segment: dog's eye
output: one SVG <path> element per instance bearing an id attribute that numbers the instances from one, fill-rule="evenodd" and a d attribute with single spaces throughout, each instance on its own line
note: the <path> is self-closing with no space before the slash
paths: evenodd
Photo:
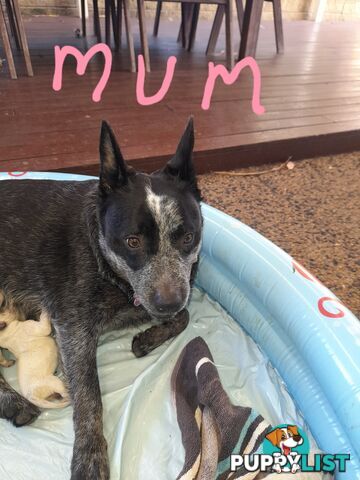
<path id="1" fill-rule="evenodd" d="M 194 237 L 193 233 L 189 233 L 185 234 L 185 235 L 183 239 L 183 243 L 187 245 L 192 243 Z"/>
<path id="2" fill-rule="evenodd" d="M 135 236 L 131 236 L 126 238 L 126 242 L 129 248 L 133 249 L 137 249 L 140 248 L 141 244 L 141 242 L 139 238 Z"/>

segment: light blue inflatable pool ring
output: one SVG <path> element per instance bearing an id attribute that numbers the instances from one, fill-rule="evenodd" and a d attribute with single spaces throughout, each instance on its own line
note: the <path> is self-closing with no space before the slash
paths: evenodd
<path id="1" fill-rule="evenodd" d="M 320 448 L 328 453 L 350 453 L 351 457 L 346 473 L 338 473 L 336 479 L 360 480 L 360 325 L 358 319 L 326 288 L 312 275 L 287 254 L 268 240 L 241 222 L 203 203 L 204 235 L 197 284 L 224 308 L 246 331 L 266 354 L 285 382 L 290 393 L 306 420 Z M 0 174 L 0 179 L 21 179 L 87 180 L 95 177 L 67 174 L 51 173 L 13 172 Z"/>

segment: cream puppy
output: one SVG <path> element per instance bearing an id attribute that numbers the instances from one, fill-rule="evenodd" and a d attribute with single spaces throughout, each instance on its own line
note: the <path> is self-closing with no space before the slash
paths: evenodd
<path id="1" fill-rule="evenodd" d="M 12 308 L 0 310 L 0 347 L 8 349 L 17 359 L 17 368 L 18 380 L 21 392 L 29 401 L 41 408 L 61 408 L 70 404 L 69 395 L 64 384 L 54 373 L 58 364 L 58 350 L 55 341 L 51 336 L 51 325 L 50 320 L 46 312 L 42 313 L 39 321 L 30 320 L 19 321 L 16 310 Z M 13 365 L 14 361 L 4 359 L 0 349 L 0 365 L 7 367 Z M 0 291 L 0 304 L 2 295 Z"/>

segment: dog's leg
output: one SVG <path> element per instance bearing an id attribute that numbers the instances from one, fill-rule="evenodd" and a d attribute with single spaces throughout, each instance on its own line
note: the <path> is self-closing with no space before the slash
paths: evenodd
<path id="1" fill-rule="evenodd" d="M 185 309 L 180 312 L 174 318 L 159 325 L 155 325 L 144 331 L 136 335 L 133 339 L 132 346 L 132 350 L 136 357 L 141 357 L 146 355 L 169 339 L 178 335 L 187 327 L 189 320 L 189 312 Z"/>
<path id="2" fill-rule="evenodd" d="M 90 315 L 81 322 L 81 318 L 72 319 L 67 325 L 56 323 L 57 340 L 61 355 L 64 372 L 67 378 L 72 403 L 74 411 L 73 416 L 75 436 L 71 469 L 71 480 L 109 480 L 109 470 L 106 440 L 103 435 L 102 406 L 96 361 L 96 350 L 99 333 L 93 322 L 94 316 Z"/>
<path id="3" fill-rule="evenodd" d="M 134 306 L 130 305 L 122 308 L 110 319 L 104 324 L 104 327 L 101 333 L 108 331 L 126 328 L 130 326 L 137 326 L 151 321 L 152 319 L 146 310 L 140 307 L 135 308 Z"/>
<path id="4" fill-rule="evenodd" d="M 14 426 L 18 427 L 29 424 L 39 416 L 40 411 L 36 406 L 32 404 L 13 389 L 5 380 L 0 373 L 0 417 L 9 420 Z"/>

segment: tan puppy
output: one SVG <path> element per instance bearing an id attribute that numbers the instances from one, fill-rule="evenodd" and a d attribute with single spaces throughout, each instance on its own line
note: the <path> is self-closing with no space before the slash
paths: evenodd
<path id="1" fill-rule="evenodd" d="M 10 308 L 0 310 L 0 346 L 9 350 L 17 358 L 17 366 L 18 380 L 21 392 L 29 401 L 41 408 L 62 408 L 70 404 L 68 393 L 64 384 L 54 373 L 58 364 L 58 350 L 55 341 L 51 336 L 51 325 L 50 320 L 46 312 L 42 313 L 39 321 L 29 320 L 19 322 L 16 309 Z M 8 361 L 3 356 L 0 349 L 0 365 L 8 367 L 14 364 L 13 360 Z M 0 304 L 1 306 L 3 297 L 0 291 Z M 55 402 L 50 399 L 59 400 Z"/>

